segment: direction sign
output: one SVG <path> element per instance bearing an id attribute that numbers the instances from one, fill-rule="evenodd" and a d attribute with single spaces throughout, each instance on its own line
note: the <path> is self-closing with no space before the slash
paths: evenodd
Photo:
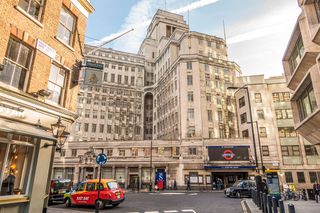
<path id="1" fill-rule="evenodd" d="M 101 153 L 97 155 L 96 160 L 97 164 L 102 165 L 106 164 L 107 160 L 107 155 L 106 155 L 102 153 Z"/>

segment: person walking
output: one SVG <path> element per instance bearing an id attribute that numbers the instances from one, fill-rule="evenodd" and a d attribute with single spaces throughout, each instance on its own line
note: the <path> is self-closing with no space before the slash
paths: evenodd
<path id="1" fill-rule="evenodd" d="M 185 190 L 189 191 L 190 190 L 191 192 L 190 179 L 188 176 L 186 182 L 187 180 L 187 189 Z"/>

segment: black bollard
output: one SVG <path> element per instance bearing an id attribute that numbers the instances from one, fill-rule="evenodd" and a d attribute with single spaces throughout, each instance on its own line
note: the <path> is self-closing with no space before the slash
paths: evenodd
<path id="1" fill-rule="evenodd" d="M 295 209 L 293 204 L 291 203 L 288 204 L 289 213 L 295 213 Z"/>
<path id="2" fill-rule="evenodd" d="M 268 201 L 267 198 L 267 194 L 265 193 L 263 193 L 263 208 L 264 206 L 263 211 L 264 213 L 268 213 L 268 203 L 267 205 Z"/>
<path id="3" fill-rule="evenodd" d="M 272 201 L 273 213 L 278 213 L 277 202 L 277 201 L 276 197 L 272 197 Z"/>
<path id="4" fill-rule="evenodd" d="M 279 207 L 280 213 L 285 213 L 284 205 L 283 200 L 279 200 Z"/>
<path id="5" fill-rule="evenodd" d="M 272 213 L 272 199 L 271 195 L 268 194 L 267 197 L 268 211 L 270 213 Z"/>

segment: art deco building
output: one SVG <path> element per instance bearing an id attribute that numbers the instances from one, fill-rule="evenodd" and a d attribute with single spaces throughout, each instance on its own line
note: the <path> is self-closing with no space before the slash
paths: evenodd
<path id="1" fill-rule="evenodd" d="M 76 118 L 76 106 L 78 90 L 79 65 L 83 58 L 82 54 L 84 37 L 88 15 L 93 12 L 93 8 L 88 0 L 58 0 L 54 1 L 44 0 L 9 0 L 0 2 L 0 90 L 0 212 L 20 213 L 25 212 L 42 212 L 46 208 L 49 191 L 53 159 L 55 151 L 56 139 L 51 131 L 51 125 L 57 123 L 59 116 L 67 131 Z M 12 186 L 9 180 L 15 180 Z"/>
<path id="2" fill-rule="evenodd" d="M 297 188 L 312 188 L 312 184 L 320 180 L 320 156 L 319 158 L 320 147 L 312 144 L 301 136 L 297 134 L 294 128 L 294 123 L 292 110 L 290 102 L 291 95 L 286 85 L 285 76 L 271 77 L 265 80 L 263 75 L 258 75 L 254 76 L 245 76 L 237 78 L 237 84 L 240 88 L 235 92 L 235 96 L 237 104 L 238 120 L 240 136 L 252 139 L 251 119 L 250 114 L 251 112 L 254 130 L 254 137 L 257 149 L 257 158 L 260 169 L 262 166 L 261 160 L 267 169 L 278 170 L 281 178 L 282 183 L 294 183 Z M 251 111 L 249 107 L 251 104 Z"/>
<path id="3" fill-rule="evenodd" d="M 174 139 L 179 140 L 194 138 L 233 138 L 237 136 L 237 126 L 235 120 L 234 101 L 226 87 L 232 86 L 234 82 L 234 78 L 240 73 L 240 67 L 235 63 L 228 60 L 227 49 L 226 43 L 223 39 L 201 33 L 189 31 L 189 27 L 180 15 L 158 10 L 148 28 L 147 35 L 140 48 L 139 53 L 145 56 L 147 63 L 151 65 L 146 68 L 146 72 L 153 77 L 154 83 L 151 87 L 146 87 L 146 103 L 153 99 L 153 105 L 144 111 L 150 115 L 145 117 L 145 130 L 149 135 L 153 134 L 153 139 Z M 151 124 L 150 120 L 153 120 L 153 127 Z"/>
<path id="4" fill-rule="evenodd" d="M 288 82 L 288 87 L 292 93 L 291 100 L 293 111 L 294 122 L 296 131 L 313 144 L 320 144 L 320 83 L 319 61 L 320 45 L 320 1 L 297 0 L 302 11 L 298 18 L 283 58 L 283 64 L 287 82 Z"/>

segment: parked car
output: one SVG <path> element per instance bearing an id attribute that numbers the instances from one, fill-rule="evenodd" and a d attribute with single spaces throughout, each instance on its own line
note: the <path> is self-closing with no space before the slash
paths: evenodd
<path id="1" fill-rule="evenodd" d="M 237 180 L 232 186 L 228 188 L 226 188 L 224 192 L 227 197 L 235 197 L 233 196 L 240 198 L 243 196 L 246 196 L 251 197 L 251 189 L 253 189 L 257 186 L 256 185 L 255 181 L 251 180 Z"/>
<path id="2" fill-rule="evenodd" d="M 111 179 L 101 179 L 100 192 L 100 198 L 98 201 L 98 185 L 99 179 L 94 179 L 92 180 L 87 180 L 79 183 L 76 189 L 70 192 L 65 194 L 64 197 L 66 207 L 69 207 L 73 205 L 98 205 L 99 209 L 103 209 L 107 205 L 111 205 L 115 207 L 117 206 L 125 200 L 125 191 L 120 188 L 115 180 Z"/>
<path id="3" fill-rule="evenodd" d="M 51 183 L 49 197 L 49 204 L 51 204 L 56 201 L 60 201 L 63 202 L 64 200 L 64 194 L 71 191 L 72 183 L 70 179 L 55 179 L 51 180 Z"/>

